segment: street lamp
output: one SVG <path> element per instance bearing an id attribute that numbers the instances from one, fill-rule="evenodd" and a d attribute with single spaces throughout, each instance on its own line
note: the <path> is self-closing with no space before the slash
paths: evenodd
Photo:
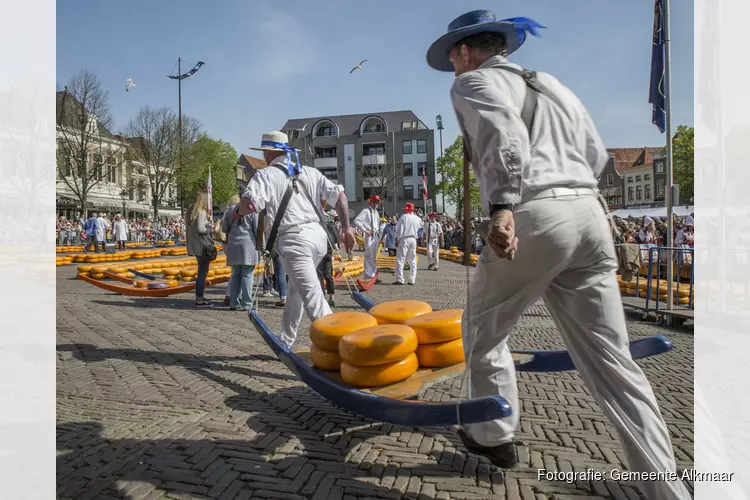
<path id="1" fill-rule="evenodd" d="M 443 152 L 442 132 L 443 128 L 443 123 L 442 118 L 439 113 L 436 118 L 437 128 L 439 132 L 440 150 L 440 158 L 442 158 Z M 444 189 L 441 193 L 442 197 L 442 212 L 445 212 L 445 208 Z"/>
<path id="2" fill-rule="evenodd" d="M 169 79 L 174 79 L 178 80 L 178 129 L 179 133 L 178 148 L 178 168 L 181 173 L 181 193 L 180 198 L 181 214 L 184 218 L 184 172 L 182 172 L 181 158 L 183 137 L 182 128 L 181 94 L 181 81 L 196 73 L 205 63 L 200 61 L 189 71 L 185 74 L 181 74 L 181 58 L 178 57 L 178 75 L 167 75 Z"/>
<path id="3" fill-rule="evenodd" d="M 127 190 L 123 189 L 119 194 L 120 197 L 122 201 L 123 212 L 122 217 L 123 215 L 123 218 L 127 219 L 127 215 L 126 210 L 127 201 L 129 198 L 129 193 Z"/>

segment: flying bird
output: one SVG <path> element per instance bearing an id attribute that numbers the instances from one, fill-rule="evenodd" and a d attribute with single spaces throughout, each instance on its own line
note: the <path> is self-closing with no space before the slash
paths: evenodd
<path id="1" fill-rule="evenodd" d="M 362 70 L 362 65 L 367 61 L 369 61 L 366 59 L 364 60 L 363 60 L 356 66 L 351 69 L 350 74 L 351 74 L 356 70 Z"/>
<path id="2" fill-rule="evenodd" d="M 128 90 L 132 87 L 134 87 L 137 86 L 133 83 L 131 78 L 128 78 L 126 81 L 126 91 L 130 91 Z"/>

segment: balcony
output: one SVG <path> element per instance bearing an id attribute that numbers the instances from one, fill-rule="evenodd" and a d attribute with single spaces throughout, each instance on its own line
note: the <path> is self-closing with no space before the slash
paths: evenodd
<path id="1" fill-rule="evenodd" d="M 324 157 L 320 158 L 314 158 L 314 167 L 318 169 L 323 168 L 336 168 L 338 164 L 338 159 L 335 157 Z"/>
<path id="2" fill-rule="evenodd" d="M 362 156 L 362 166 L 375 165 L 380 165 L 386 163 L 386 156 L 383 152 L 383 154 L 371 154 Z"/>

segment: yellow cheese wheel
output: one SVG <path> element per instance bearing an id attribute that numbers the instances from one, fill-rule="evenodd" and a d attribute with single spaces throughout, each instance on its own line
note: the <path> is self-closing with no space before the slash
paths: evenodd
<path id="1" fill-rule="evenodd" d="M 416 372 L 419 367 L 419 363 L 416 354 L 412 353 L 402 360 L 387 364 L 375 366 L 355 366 L 343 361 L 340 366 L 341 377 L 346 383 L 356 387 L 374 387 L 396 383 L 405 380 Z"/>
<path id="2" fill-rule="evenodd" d="M 399 300 L 381 303 L 369 309 L 369 313 L 376 318 L 379 324 L 401 324 L 417 315 L 432 312 L 432 307 L 425 302 L 414 300 Z"/>
<path id="3" fill-rule="evenodd" d="M 339 371 L 341 362 L 341 358 L 337 352 L 332 352 L 323 350 L 312 344 L 310 351 L 311 359 L 314 366 L 323 370 L 334 371 Z"/>
<path id="4" fill-rule="evenodd" d="M 463 310 L 459 309 L 448 309 L 421 314 L 408 320 L 404 323 L 414 329 L 420 344 L 429 344 L 445 342 L 459 338 L 462 336 L 461 325 Z"/>
<path id="5" fill-rule="evenodd" d="M 688 296 L 680 296 L 678 300 L 678 303 L 681 305 L 685 305 L 690 304 L 690 297 Z"/>
<path id="6" fill-rule="evenodd" d="M 130 272 L 127 272 L 123 274 L 124 277 L 129 278 L 133 278 L 135 276 L 134 273 Z"/>
<path id="7" fill-rule="evenodd" d="M 176 276 L 179 274 L 179 271 L 175 269 L 164 269 L 163 272 L 163 276 L 167 277 L 171 277 Z"/>
<path id="8" fill-rule="evenodd" d="M 372 316 L 366 313 L 360 312 L 348 311 L 346 312 L 337 312 L 321 317 L 313 322 L 310 329 L 310 338 L 313 344 L 324 350 L 334 352 L 338 352 L 339 340 L 344 336 L 360 329 L 376 326 L 378 321 Z"/>
<path id="9" fill-rule="evenodd" d="M 167 282 L 170 288 L 179 286 L 178 285 L 178 282 L 175 280 L 168 280 Z"/>
<path id="10" fill-rule="evenodd" d="M 97 279 L 102 279 L 106 276 L 102 273 L 92 273 L 91 276 L 92 278 Z"/>
<path id="11" fill-rule="evenodd" d="M 92 270 L 92 266 L 86 265 L 81 265 L 83 266 L 78 266 L 78 272 L 81 273 L 87 273 L 91 271 Z"/>
<path id="12" fill-rule="evenodd" d="M 462 338 L 451 341 L 433 344 L 424 344 L 419 346 L 416 352 L 420 366 L 431 367 L 439 367 L 453 365 L 464 361 L 464 352 Z"/>
<path id="13" fill-rule="evenodd" d="M 339 354 L 342 360 L 354 366 L 374 366 L 386 364 L 401 360 L 416 351 L 418 344 L 417 336 L 413 329 L 407 326 L 398 324 L 387 324 L 361 329 L 346 335 L 339 341 Z"/>
<path id="14" fill-rule="evenodd" d="M 108 269 L 104 266 L 92 266 L 91 271 L 93 273 L 98 274 L 102 274 Z"/>
<path id="15" fill-rule="evenodd" d="M 162 268 L 157 267 L 153 267 L 151 270 L 151 274 L 162 274 L 163 270 Z"/>

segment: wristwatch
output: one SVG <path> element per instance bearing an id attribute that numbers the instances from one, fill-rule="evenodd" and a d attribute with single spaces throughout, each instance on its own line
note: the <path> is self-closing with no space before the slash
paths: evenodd
<path id="1" fill-rule="evenodd" d="M 489 213 L 491 217 L 496 211 L 505 210 L 512 212 L 513 212 L 514 208 L 514 204 L 490 204 L 490 208 Z"/>

